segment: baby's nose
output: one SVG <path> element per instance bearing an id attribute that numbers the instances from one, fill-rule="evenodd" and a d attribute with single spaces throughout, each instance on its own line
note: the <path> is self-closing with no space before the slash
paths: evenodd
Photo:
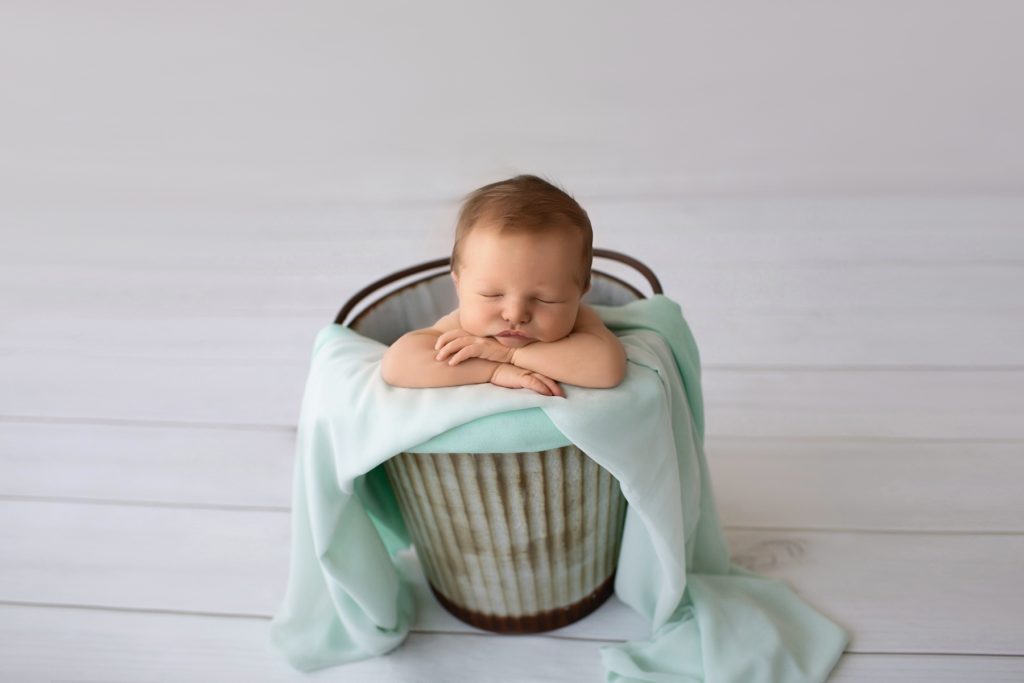
<path id="1" fill-rule="evenodd" d="M 505 320 L 512 324 L 517 324 L 524 323 L 529 321 L 529 313 L 528 308 L 523 302 L 509 302 L 505 308 L 503 314 Z"/>

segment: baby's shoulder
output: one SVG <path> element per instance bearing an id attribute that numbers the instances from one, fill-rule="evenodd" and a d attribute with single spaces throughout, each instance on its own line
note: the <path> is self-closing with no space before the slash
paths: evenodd
<path id="1" fill-rule="evenodd" d="M 585 304 L 581 304 L 574 328 L 572 332 L 587 332 L 601 336 L 608 337 L 614 337 L 615 335 L 607 326 L 599 313 L 593 308 Z"/>
<path id="2" fill-rule="evenodd" d="M 457 309 L 440 318 L 432 327 L 442 333 L 453 329 L 457 329 L 460 327 L 459 318 L 459 310 Z"/>
<path id="3" fill-rule="evenodd" d="M 604 324 L 598 313 L 589 305 L 581 303 L 579 307 L 573 332 L 595 327 L 604 327 Z"/>

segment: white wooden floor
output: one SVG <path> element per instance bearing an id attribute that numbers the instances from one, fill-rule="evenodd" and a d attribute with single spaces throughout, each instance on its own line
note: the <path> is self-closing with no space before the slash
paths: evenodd
<path id="1" fill-rule="evenodd" d="M 419 585 L 419 621 L 406 643 L 388 656 L 306 676 L 294 673 L 268 650 L 266 630 L 286 586 L 294 429 L 313 336 L 355 289 L 381 274 L 445 253 L 455 204 L 281 210 L 41 211 L 0 215 L 0 681 L 326 680 L 373 681 L 602 681 L 598 647 L 608 642 L 646 637 L 645 624 L 614 598 L 595 614 L 568 628 L 545 636 L 503 637 L 477 631 L 449 617 Z M 650 264 L 685 310 L 701 347 L 705 371 L 709 460 L 721 515 L 737 561 L 763 574 L 786 579 L 802 597 L 852 632 L 852 642 L 830 679 L 836 681 L 1022 681 L 1024 673 L 1024 198 L 592 201 L 582 198 L 594 219 L 598 245 L 629 252 Z M 421 582 L 413 554 L 403 570 Z"/>

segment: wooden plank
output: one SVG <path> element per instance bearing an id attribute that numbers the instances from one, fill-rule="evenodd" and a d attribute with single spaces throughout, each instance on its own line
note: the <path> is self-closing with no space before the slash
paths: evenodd
<path id="1" fill-rule="evenodd" d="M 1010 312 L 981 308 L 970 311 L 918 308 L 898 310 L 869 309 L 857 310 L 830 309 L 826 306 L 809 310 L 754 310 L 724 307 L 714 310 L 702 303 L 684 309 L 684 314 L 698 342 L 703 366 L 706 370 L 776 367 L 833 368 L 837 367 L 914 368 L 986 368 L 1024 365 L 1024 316 Z"/>
<path id="2" fill-rule="evenodd" d="M 171 206 L 151 207 L 78 207 L 70 211 L 58 208 L 12 209 L 0 206 L 0 225 L 9 226 L 11 237 L 0 257 L 0 266 L 59 266 L 110 269 L 213 271 L 224 273 L 283 274 L 310 276 L 341 276 L 353 267 L 366 267 L 368 251 L 377 263 L 391 248 L 395 264 L 409 258 L 424 260 L 449 251 L 457 209 L 451 202 L 432 201 L 409 204 L 369 204 L 363 201 L 322 207 L 296 203 L 287 207 L 274 206 L 194 207 Z"/>
<path id="3" fill-rule="evenodd" d="M 212 270 L 116 268 L 106 269 L 63 266 L 5 267 L 0 273 L 1 304 L 24 318 L 55 316 L 63 319 L 118 318 L 129 320 L 155 319 L 257 317 L 268 314 L 317 316 L 329 319 L 356 289 L 390 272 L 368 259 L 353 269 L 333 274 L 260 272 Z M 671 270 L 665 275 L 665 290 L 688 310 L 724 310 L 740 313 L 753 311 L 814 312 L 926 312 L 930 310 L 966 312 L 977 310 L 1020 312 L 1020 302 L 1014 295 L 1024 283 L 1024 270 L 1019 263 L 809 263 L 739 263 L 727 264 L 693 264 L 683 271 Z M 423 257 L 403 264 L 410 265 L 427 259 Z"/>
<path id="4" fill-rule="evenodd" d="M 700 262 L 724 265 L 741 263 L 790 265 L 796 263 L 824 264 L 935 263 L 1019 262 L 1024 249 L 1024 237 L 1019 229 L 1024 221 L 1024 198 L 1017 196 L 946 196 L 851 196 L 671 197 L 624 200 L 596 197 L 587 208 L 598 236 L 605 227 L 612 248 L 631 249 L 647 254 L 668 273 L 674 263 L 687 268 Z"/>
<path id="5" fill-rule="evenodd" d="M 0 415 L 25 415 L 50 418 L 82 418 L 92 420 L 131 420 L 156 421 L 170 424 L 183 422 L 222 426 L 233 424 L 249 427 L 293 427 L 297 422 L 308 363 L 280 363 L 239 360 L 179 361 L 167 363 L 145 358 L 72 357 L 63 355 L 43 356 L 32 353 L 13 353 L 0 360 L 0 384 L 6 388 L 0 395 Z"/>
<path id="6" fill-rule="evenodd" d="M 295 431 L 289 427 L 275 430 L 241 430 L 177 427 L 150 427 L 114 424 L 110 425 L 0 422 L 0 496 L 76 499 L 190 506 L 248 506 L 286 511 L 290 508 L 295 449 Z"/>
<path id="7" fill-rule="evenodd" d="M 963 653 L 1019 656 L 1024 654 L 1024 624 L 1018 616 L 1024 607 L 1024 592 L 1019 590 L 1024 534 L 922 534 L 870 532 L 748 531 L 731 529 L 727 532 L 734 561 L 757 573 L 787 581 L 799 595 L 852 632 L 849 652 Z"/>
<path id="8" fill-rule="evenodd" d="M 922 307 L 888 310 L 881 308 L 847 309 L 805 306 L 764 309 L 724 305 L 716 307 L 692 296 L 687 298 L 685 314 L 698 340 L 704 367 L 771 366 L 830 367 L 840 366 L 903 367 L 999 367 L 1024 365 L 1024 317 L 1009 309 L 978 308 L 970 310 Z M 83 311 L 58 311 L 48 308 L 13 313 L 4 323 L 0 349 L 6 352 L 32 352 L 63 355 L 150 358 L 167 362 L 251 359 L 255 362 L 307 362 L 316 333 L 330 322 L 342 304 L 341 289 L 307 298 L 321 302 L 320 312 L 251 311 L 251 302 L 239 302 L 240 309 L 189 314 L 144 306 L 105 311 L 87 308 L 90 317 L 82 319 Z"/>
<path id="9" fill-rule="evenodd" d="M 1024 253 L 1024 198 L 1017 196 L 838 196 L 620 197 L 595 194 L 580 196 L 595 228 L 595 245 L 624 251 L 661 266 L 658 274 L 669 278 L 680 266 L 758 264 L 946 263 L 951 264 L 1020 262 Z M 247 205 L 131 207 L 126 206 L 18 209 L 0 206 L 0 224 L 10 229 L 0 259 L 2 266 L 65 266 L 107 269 L 174 269 L 275 274 L 336 275 L 367 264 L 398 269 L 410 258 L 424 259 L 448 253 L 459 201 L 454 195 L 419 202 L 353 202 L 314 206 L 309 204 L 265 205 L 255 209 Z"/>
<path id="10" fill-rule="evenodd" d="M 1019 657 L 940 655 L 895 654 L 889 655 L 857 654 L 844 654 L 828 679 L 828 683 L 875 683 L 879 681 L 897 681 L 901 683 L 962 683 L 966 681 L 981 683 L 1018 683 L 1024 679 L 1024 659 Z"/>
<path id="11" fill-rule="evenodd" d="M 774 369 L 756 370 L 713 368 L 703 373 L 708 434 L 719 436 L 768 437 L 875 437 L 941 439 L 1024 439 L 1024 371 L 994 370 L 868 370 Z M 147 358 L 75 357 L 12 352 L 0 360 L 0 415 L 103 420 L 134 420 L 273 427 L 296 424 L 308 363 L 261 363 L 245 360 L 176 361 L 170 364 Z"/>
<path id="12" fill-rule="evenodd" d="M 269 645 L 269 620 L 0 605 L 0 680 L 26 682 L 61 680 L 118 681 L 161 680 L 240 680 L 256 682 L 345 680 L 350 681 L 430 681 L 481 680 L 510 683 L 522 681 L 592 682 L 603 679 L 599 648 L 607 642 L 533 636 L 501 636 L 479 633 L 446 634 L 411 633 L 404 643 L 386 655 L 306 674 L 295 671 Z"/>
<path id="13" fill-rule="evenodd" d="M 12 601 L 261 616 L 271 616 L 280 605 L 286 583 L 290 545 L 290 516 L 279 512 L 73 504 L 7 500 L 0 505 L 0 601 Z M 642 638 L 649 634 L 649 625 L 614 596 L 585 619 L 551 633 L 576 637 L 615 639 Z M 398 568 L 413 588 L 419 630 L 479 632 L 447 613 L 430 593 L 413 550 L 399 556 Z"/>
<path id="14" fill-rule="evenodd" d="M 0 501 L 0 574 L 0 600 L 162 609 L 267 616 L 276 608 L 285 584 L 289 546 L 289 516 L 280 512 L 219 510 L 13 501 Z"/>
<path id="15" fill-rule="evenodd" d="M 1021 439 L 1024 435 L 1024 423 L 1018 418 L 1024 409 L 1024 372 L 1005 370 L 936 371 L 839 369 L 831 371 L 816 369 L 766 369 L 762 371 L 718 368 L 704 372 L 705 415 L 708 434 L 719 436 L 772 437 L 946 439 Z"/>
<path id="16" fill-rule="evenodd" d="M 699 341 L 705 365 L 892 365 L 985 366 L 1024 365 L 1024 322 L 1015 293 L 1024 289 L 1024 268 L 1003 265 L 799 264 L 788 265 L 739 263 L 726 266 L 693 265 L 666 280 L 666 290 L 679 301 Z M 213 271 L 57 268 L 5 268 L 0 277 L 0 304 L 7 311 L 1 348 L 7 350 L 174 359 L 231 358 L 304 361 L 316 331 L 327 324 L 352 292 L 384 273 L 362 264 L 337 276 Z"/>
<path id="17" fill-rule="evenodd" d="M 654 267 L 671 295 L 680 300 L 699 338 L 705 365 L 834 365 L 999 366 L 1024 364 L 1024 323 L 1015 294 L 1024 284 L 1024 200 L 1005 198 L 774 199 L 594 201 L 609 227 L 610 246 L 637 255 Z M 0 261 L 0 308 L 6 309 L 0 348 L 202 358 L 252 355 L 260 359 L 306 359 L 312 334 L 329 319 L 349 294 L 381 274 L 448 251 L 455 205 L 437 202 L 403 207 L 352 205 L 317 209 L 130 211 L 0 211 L 0 219 L 15 228 Z M 253 346 L 238 343 L 239 332 L 256 326 L 263 333 L 249 336 Z"/>
<path id="18" fill-rule="evenodd" d="M 0 500 L 0 601 L 175 610 L 268 616 L 281 599 L 287 568 L 289 518 L 284 513 L 107 506 Z M 967 534 L 861 533 L 731 529 L 726 532 L 736 561 L 763 575 L 785 579 L 800 596 L 853 633 L 850 651 L 1024 655 L 1023 594 L 1019 589 L 1020 557 L 1024 556 L 1024 537 L 1020 534 Z M 606 639 L 646 638 L 644 624 L 614 598 L 591 616 L 561 631 L 565 635 Z M 420 585 L 416 590 L 422 614 L 418 629 L 473 631 L 444 613 Z M 417 575 L 412 556 L 404 555 L 401 568 L 406 577 Z"/>
<path id="19" fill-rule="evenodd" d="M 896 531 L 1024 532 L 1024 509 L 1017 482 L 1024 480 L 1024 461 L 1019 443 L 866 441 L 712 438 L 706 448 L 722 524 L 742 527 Z M 289 429 L 262 431 L 77 424 L 0 422 L 0 496 L 220 507 L 243 506 L 287 510 L 290 504 L 295 434 Z"/>
<path id="20" fill-rule="evenodd" d="M 255 683 L 304 680 L 415 681 L 483 680 L 510 683 L 524 681 L 601 681 L 599 649 L 607 642 L 549 638 L 545 636 L 500 636 L 483 634 L 411 633 L 406 642 L 387 655 L 307 674 L 295 673 L 268 645 L 267 620 L 82 609 L 50 608 L 0 605 L 0 679 L 29 683 L 58 680 L 205 680 L 243 680 Z M 871 683 L 881 680 L 914 683 L 951 682 L 1016 683 L 1024 677 L 1024 657 L 899 654 L 844 654 L 829 679 L 829 683 Z"/>
<path id="21" fill-rule="evenodd" d="M 716 500 L 723 524 L 743 527 L 891 531 L 1024 532 L 1024 502 L 1021 498 L 1019 481 L 1024 480 L 1024 461 L 1021 443 L 861 441 L 821 440 L 810 441 L 712 438 L 706 446 Z"/>

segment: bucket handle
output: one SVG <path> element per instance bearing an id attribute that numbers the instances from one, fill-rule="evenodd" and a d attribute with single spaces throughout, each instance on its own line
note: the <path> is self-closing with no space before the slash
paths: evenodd
<path id="1" fill-rule="evenodd" d="M 449 256 L 418 264 L 387 275 L 373 282 L 356 292 L 344 305 L 335 318 L 335 324 L 343 325 L 348 317 L 360 302 L 381 288 L 416 274 L 444 267 L 450 267 L 451 260 Z M 638 260 L 625 254 L 611 250 L 595 248 L 593 252 L 593 256 L 620 262 L 634 269 L 646 278 L 654 294 L 662 294 L 663 290 L 660 281 L 650 268 Z"/>

